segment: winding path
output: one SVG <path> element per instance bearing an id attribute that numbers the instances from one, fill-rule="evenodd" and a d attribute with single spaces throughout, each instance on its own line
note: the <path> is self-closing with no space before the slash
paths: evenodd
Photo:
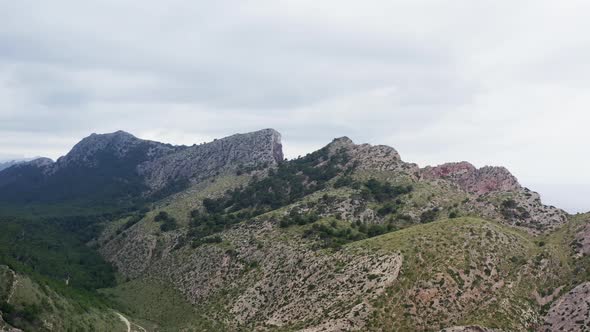
<path id="1" fill-rule="evenodd" d="M 141 326 L 137 324 L 133 323 L 130 322 L 125 316 L 120 313 L 117 312 L 113 312 L 119 317 L 120 320 L 124 322 L 127 327 L 127 332 L 141 331 L 146 332 L 147 332 L 147 330 Z M 138 329 L 132 329 L 132 326 L 134 326 Z"/>
<path id="2" fill-rule="evenodd" d="M 11 268 L 10 271 L 12 274 L 13 279 L 11 287 L 11 289 L 7 298 L 6 302 L 10 304 L 10 302 L 18 285 L 18 279 L 16 274 Z"/>
<path id="3" fill-rule="evenodd" d="M 127 332 L 131 332 L 131 324 L 127 318 L 121 314 L 117 312 L 114 313 L 119 317 L 119 319 L 122 321 L 126 324 L 127 328 Z"/>

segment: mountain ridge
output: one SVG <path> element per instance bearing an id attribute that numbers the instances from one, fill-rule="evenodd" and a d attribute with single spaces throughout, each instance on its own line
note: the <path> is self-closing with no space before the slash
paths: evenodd
<path id="1" fill-rule="evenodd" d="M 155 142 L 145 142 L 125 132 L 90 136 L 68 157 L 45 166 L 21 165 L 7 170 L 52 168 L 59 162 L 65 168 L 47 173 L 51 176 L 79 169 L 92 180 L 94 172 L 131 161 L 126 174 L 143 185 L 133 195 L 160 193 L 136 208 L 98 218 L 70 218 L 58 224 L 68 229 L 88 223 L 80 239 L 114 267 L 120 277 L 118 284 L 100 290 L 113 301 L 114 310 L 154 330 L 285 331 L 556 331 L 561 327 L 576 328 L 590 307 L 578 305 L 590 282 L 590 252 L 588 242 L 590 219 L 585 215 L 574 216 L 542 203 L 538 194 L 522 186 L 505 167 L 476 167 L 466 161 L 423 167 L 404 161 L 395 148 L 383 145 L 356 144 L 348 137 L 337 138 L 320 149 L 297 159 L 284 160 L 280 133 L 270 128 L 256 132 L 234 135 L 205 144 L 177 147 Z M 168 192 L 160 191 L 178 180 L 187 180 Z M 7 316 L 18 325 L 20 312 Z M 108 159 L 100 153 L 109 150 Z"/>
<path id="2" fill-rule="evenodd" d="M 54 202 L 60 200 L 75 200 L 93 193 L 93 200 L 119 201 L 133 198 L 137 201 L 148 199 L 153 195 L 160 196 L 175 192 L 185 187 L 188 183 L 201 181 L 220 172 L 230 171 L 241 165 L 252 167 L 265 163 L 275 164 L 283 159 L 279 133 L 271 129 L 267 129 L 251 133 L 234 135 L 200 145 L 186 146 L 178 146 L 140 139 L 126 132 L 122 131 L 106 134 L 93 134 L 83 139 L 73 147 L 69 153 L 53 162 L 48 159 L 38 159 L 11 167 L 0 172 L 0 201 L 4 200 L 12 203 L 39 202 Z"/>

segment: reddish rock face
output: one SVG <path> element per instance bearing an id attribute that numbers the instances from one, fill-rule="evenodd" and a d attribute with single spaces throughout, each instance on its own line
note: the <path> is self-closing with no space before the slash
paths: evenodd
<path id="1" fill-rule="evenodd" d="M 433 180 L 438 179 L 443 179 L 451 181 L 457 184 L 463 190 L 480 195 L 495 191 L 514 191 L 522 189 L 516 178 L 504 167 L 498 167 L 486 166 L 479 169 L 467 162 L 460 162 L 458 163 L 449 163 L 433 167 L 429 166 L 421 170 L 421 178 Z"/>

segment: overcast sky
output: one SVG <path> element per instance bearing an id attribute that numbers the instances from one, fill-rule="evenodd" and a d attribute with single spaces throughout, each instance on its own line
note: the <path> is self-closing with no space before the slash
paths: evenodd
<path id="1" fill-rule="evenodd" d="M 333 137 L 348 136 L 355 141 L 392 145 L 405 160 L 424 165 L 463 160 L 479 165 L 505 165 L 527 186 L 542 193 L 545 202 L 565 208 L 570 212 L 590 210 L 590 157 L 585 147 L 590 140 L 590 36 L 590 1 L 504 1 L 332 0 L 204 1 L 74 0 L 30 1 L 0 1 L 0 159 L 41 155 L 55 158 L 66 153 L 77 141 L 93 132 L 103 133 L 123 129 L 143 138 L 179 144 L 193 144 L 236 133 L 271 127 L 281 131 L 286 154 L 291 158 L 326 145 Z"/>

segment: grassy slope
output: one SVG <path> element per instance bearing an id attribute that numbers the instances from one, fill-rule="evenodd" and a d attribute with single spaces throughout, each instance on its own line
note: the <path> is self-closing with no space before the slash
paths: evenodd
<path id="1" fill-rule="evenodd" d="M 571 288 L 576 282 L 569 282 L 578 263 L 572 259 L 569 247 L 575 228 L 573 223 L 546 237 L 535 237 L 514 228 L 476 218 L 457 218 L 414 226 L 395 232 L 347 245 L 352 249 L 356 247 L 401 252 L 404 256 L 404 267 L 398 283 L 374 304 L 377 309 L 368 327 L 375 330 L 396 330 L 400 331 L 431 330 L 449 326 L 474 324 L 512 330 L 523 330 L 540 323 L 544 308 L 534 300 L 533 291 L 546 296 L 562 285 L 566 289 Z M 120 305 L 120 309 L 131 316 L 156 322 L 166 330 L 175 330 L 182 327 L 190 326 L 199 330 L 214 330 L 205 319 L 201 319 L 189 304 L 181 300 L 181 296 L 166 286 L 148 281 L 137 280 L 108 291 Z M 298 236 L 307 226 L 296 226 L 281 230 L 286 236 Z M 437 293 L 428 301 L 420 300 L 430 292 Z M 215 306 L 214 300 L 210 305 Z"/>
<path id="2" fill-rule="evenodd" d="M 113 302 L 116 308 L 139 322 L 143 327 L 160 331 L 177 331 L 183 328 L 198 331 L 219 331 L 221 325 L 216 324 L 209 319 L 201 317 L 196 309 L 184 299 L 183 295 L 169 285 L 165 285 L 158 281 L 141 278 L 119 284 L 117 287 L 100 290 L 103 294 L 107 295 Z M 160 223 L 154 221 L 154 217 L 161 211 L 165 211 L 178 222 L 179 227 L 188 227 L 190 211 L 200 206 L 204 198 L 221 196 L 227 190 L 249 183 L 250 175 L 223 175 L 212 180 L 195 185 L 179 193 L 155 203 L 152 210 L 134 227 L 141 227 L 145 233 L 161 234 L 159 227 Z M 126 217 L 107 224 L 102 236 L 102 240 L 125 235 L 116 233 L 130 217 Z M 216 304 L 212 302 L 207 310 L 214 310 Z"/>
<path id="3" fill-rule="evenodd" d="M 147 329 L 161 331 L 178 331 L 183 329 L 189 327 L 193 330 L 204 331 L 213 331 L 217 329 L 210 325 L 210 322 L 200 316 L 198 311 L 184 299 L 183 295 L 169 286 L 165 285 L 158 281 L 146 279 L 137 279 L 120 285 L 114 288 L 102 290 L 101 292 L 106 295 L 114 302 L 118 309 L 127 315 L 134 318 L 135 321 Z"/>
<path id="4" fill-rule="evenodd" d="M 566 291 L 575 287 L 583 282 L 590 280 L 590 256 L 586 256 L 578 258 L 574 257 L 574 248 L 573 244 L 576 234 L 584 226 L 590 222 L 590 213 L 578 214 L 570 217 L 570 221 L 554 232 L 538 238 L 538 242 L 542 241 L 548 249 L 555 253 L 563 263 L 562 267 L 564 278 L 559 282 L 565 285 L 561 293 L 565 293 Z"/>
<path id="5" fill-rule="evenodd" d="M 402 331 L 425 330 L 436 330 L 446 326 L 477 324 L 490 327 L 521 330 L 531 327 L 539 321 L 539 307 L 532 299 L 532 292 L 539 287 L 555 287 L 560 275 L 559 269 L 567 263 L 561 255 L 560 251 L 550 247 L 540 247 L 536 239 L 525 233 L 496 223 L 474 218 L 461 218 L 444 220 L 416 226 L 356 243 L 350 245 L 375 249 L 385 249 L 400 252 L 404 255 L 404 267 L 398 282 L 375 304 L 378 309 L 372 319 L 370 328 Z M 536 261 L 540 254 L 547 257 L 547 261 Z M 537 272 L 542 270 L 544 265 L 545 276 L 536 276 Z"/>
<path id="6" fill-rule="evenodd" d="M 137 224 L 147 232 L 156 234 L 160 233 L 159 227 L 160 223 L 154 222 L 154 217 L 161 211 L 165 211 L 176 220 L 179 227 L 187 227 L 189 222 L 189 217 L 190 211 L 201 206 L 203 199 L 209 197 L 217 197 L 221 195 L 226 191 L 248 183 L 250 176 L 246 175 L 237 176 L 235 175 L 224 175 L 202 183 L 197 184 L 183 191 L 173 195 L 158 202 L 153 205 L 153 209 Z M 123 225 L 130 217 L 125 217 L 105 224 L 105 228 L 101 236 L 102 240 L 111 239 L 118 235 L 116 230 L 121 230 Z"/>
<path id="7" fill-rule="evenodd" d="M 377 330 L 397 330 L 401 331 L 432 330 L 453 325 L 476 324 L 492 327 L 522 329 L 538 321 L 539 306 L 534 304 L 531 299 L 534 283 L 539 282 L 532 276 L 533 262 L 527 262 L 524 257 L 534 257 L 551 247 L 541 248 L 534 238 L 525 233 L 496 223 L 474 218 L 461 218 L 440 221 L 428 224 L 413 226 L 399 231 L 347 245 L 351 250 L 357 248 L 401 252 L 404 257 L 404 267 L 398 283 L 374 303 L 377 309 L 368 327 Z M 181 300 L 182 296 L 167 286 L 152 281 L 136 280 L 106 291 L 118 305 L 119 310 L 133 317 L 151 321 L 169 331 L 189 326 L 198 330 L 215 330 L 206 319 L 201 319 L 193 307 Z M 416 300 L 418 289 L 437 289 L 441 279 L 446 280 L 437 291 L 441 309 L 428 309 L 432 305 Z M 295 226 L 280 231 L 287 236 L 298 236 L 307 226 Z M 495 292 L 489 291 L 491 285 L 501 280 L 506 283 Z M 464 299 L 453 299 L 459 290 L 466 295 Z M 446 317 L 449 308 L 459 314 L 453 317 Z M 207 310 L 212 310 L 216 303 L 211 301 Z M 489 278 L 484 274 L 487 267 L 491 272 Z M 548 256 L 559 256 L 551 251 Z M 474 277 L 480 273 L 484 277 Z"/>

